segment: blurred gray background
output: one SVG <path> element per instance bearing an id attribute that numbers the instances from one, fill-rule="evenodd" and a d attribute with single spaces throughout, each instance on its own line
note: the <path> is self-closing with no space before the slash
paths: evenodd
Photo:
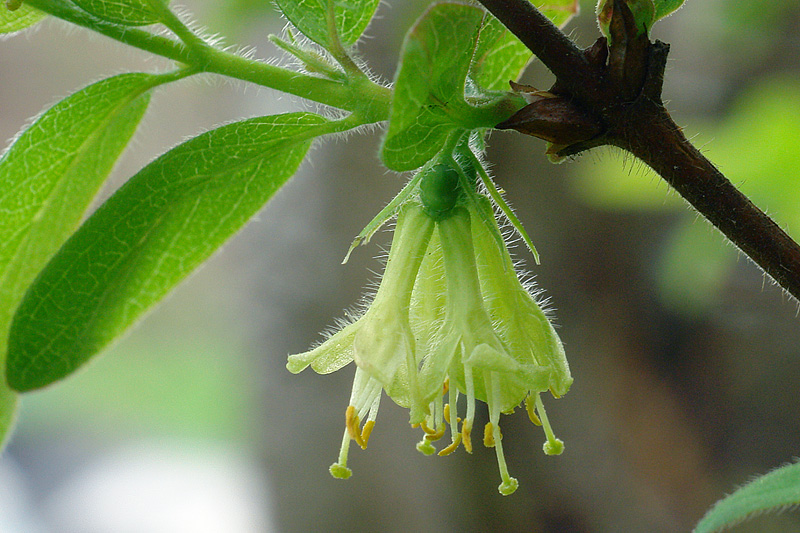
<path id="1" fill-rule="evenodd" d="M 413 448 L 421 435 L 407 425 L 407 412 L 384 400 L 368 451 L 351 448 L 352 479 L 334 481 L 327 468 L 337 457 L 353 372 L 352 366 L 329 376 L 287 373 L 285 356 L 305 350 L 355 302 L 382 266 L 377 257 L 391 235 L 384 232 L 339 264 L 354 236 L 403 185 L 405 177 L 386 172 L 378 161 L 380 131 L 317 144 L 301 170 L 252 223 L 123 340 L 83 371 L 64 382 L 24 397 L 17 432 L 0 462 L 0 533 L 411 531 L 687 532 L 713 502 L 757 474 L 793 460 L 800 452 L 800 331 L 797 306 L 641 165 L 616 150 L 602 149 L 558 166 L 547 163 L 542 141 L 509 132 L 492 134 L 489 153 L 496 177 L 542 255 L 541 267 L 522 249 L 516 250 L 551 299 L 575 381 L 568 396 L 546 402 L 550 419 L 567 450 L 558 458 L 542 454 L 543 433 L 521 413 L 503 418 L 504 448 L 520 489 L 511 497 L 500 497 L 494 452 L 481 447 L 444 458 L 422 456 Z M 689 0 L 684 8 L 655 27 L 654 36 L 672 44 L 664 96 L 678 123 L 726 174 L 795 237 L 800 237 L 800 1 Z M 0 42 L 0 138 L 9 139 L 41 109 L 92 81 L 123 71 L 164 69 L 164 63 L 100 37 L 49 20 L 33 30 Z M 309 107 L 298 99 L 238 82 L 204 76 L 161 89 L 105 195 L 168 147 L 222 122 Z M 277 55 L 266 36 L 284 28 L 271 3 L 263 0 L 195 1 L 186 5 L 201 25 L 225 36 L 230 46 L 253 46 L 259 58 Z M 391 80 L 403 34 L 428 2 L 421 0 L 384 1 L 359 50 L 377 75 Z M 800 532 L 800 513 L 760 518 L 734 531 Z M 566 30 L 585 47 L 597 37 L 592 2 L 582 2 L 582 13 Z M 544 90 L 553 78 L 534 62 L 523 80 Z"/>

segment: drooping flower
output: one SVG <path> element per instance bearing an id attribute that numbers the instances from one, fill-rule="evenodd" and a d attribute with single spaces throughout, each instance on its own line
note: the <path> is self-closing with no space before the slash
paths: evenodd
<path id="1" fill-rule="evenodd" d="M 424 436 L 417 449 L 429 455 L 437 451 L 432 443 L 443 437 L 449 425 L 451 439 L 438 455 L 453 453 L 461 444 L 471 454 L 477 400 L 487 404 L 490 417 L 483 434 L 484 445 L 495 448 L 502 481 L 499 490 L 503 495 L 516 491 L 517 481 L 509 475 L 503 453 L 499 417 L 525 402 L 530 418 L 546 430 L 545 454 L 560 454 L 564 445 L 553 435 L 539 394 L 548 390 L 557 398 L 566 393 L 572 382 L 560 340 L 545 314 L 518 277 L 494 217 L 489 199 L 475 192 L 475 181 L 452 159 L 426 167 L 409 196 L 399 209 L 396 227 L 383 278 L 369 309 L 359 318 L 310 351 L 289 357 L 288 370 L 298 372 L 310 365 L 319 373 L 329 373 L 354 361 L 357 367 L 350 402 L 346 411 L 346 428 L 338 461 L 330 468 L 334 477 L 350 477 L 347 459 L 351 439 L 365 449 L 376 419 L 382 389 L 397 404 L 410 409 L 410 424 L 423 428 Z M 466 396 L 466 412 L 459 418 L 458 396 Z"/>

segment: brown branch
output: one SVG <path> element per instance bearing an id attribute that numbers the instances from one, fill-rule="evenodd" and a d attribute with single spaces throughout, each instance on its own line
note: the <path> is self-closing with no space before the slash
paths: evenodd
<path id="1" fill-rule="evenodd" d="M 611 145 L 627 150 L 656 171 L 688 202 L 795 298 L 800 299 L 800 247 L 783 230 L 744 195 L 706 158 L 689 142 L 662 104 L 661 91 L 669 46 L 658 41 L 650 42 L 646 34 L 639 35 L 632 14 L 623 0 L 616 0 L 610 28 L 612 44 L 601 38 L 591 48 L 580 50 L 527 0 L 478 0 L 529 48 L 555 75 L 557 80 L 546 100 L 536 101 L 496 127 L 502 129 L 511 128 L 552 142 L 549 152 L 562 156 L 570 156 L 596 146 Z M 587 129 L 586 124 L 598 125 Z"/>

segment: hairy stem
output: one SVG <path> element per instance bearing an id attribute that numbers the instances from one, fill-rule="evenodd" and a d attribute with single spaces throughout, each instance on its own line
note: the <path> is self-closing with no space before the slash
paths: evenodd
<path id="1" fill-rule="evenodd" d="M 616 0 L 614 6 L 614 19 L 610 25 L 614 44 L 609 46 L 604 38 L 582 52 L 526 0 L 478 0 L 531 50 L 556 75 L 557 81 L 552 91 L 559 94 L 570 113 L 563 113 L 554 119 L 561 130 L 582 133 L 581 123 L 597 121 L 599 133 L 578 141 L 567 135 L 557 154 L 563 158 L 597 146 L 613 145 L 627 150 L 654 169 L 688 202 L 795 298 L 800 299 L 800 247 L 772 220 L 731 184 L 729 180 L 686 139 L 663 105 L 661 95 L 664 70 L 669 46 L 660 42 L 651 43 L 635 26 L 633 16 L 624 0 Z M 516 116 L 517 122 L 508 126 L 531 135 L 547 138 L 544 134 L 553 130 L 553 123 L 546 132 L 541 125 L 543 116 L 537 115 L 532 103 Z"/>
<path id="2" fill-rule="evenodd" d="M 352 83 L 343 83 L 278 67 L 208 46 L 201 55 L 196 52 L 196 44 L 191 48 L 180 42 L 144 31 L 103 21 L 72 5 L 54 0 L 25 0 L 29 5 L 58 18 L 89 29 L 126 44 L 187 65 L 196 67 L 199 71 L 219 74 L 264 86 L 347 111 L 359 113 L 365 123 L 385 120 L 388 116 L 391 99 L 391 90 L 365 79 L 356 80 Z"/>
<path id="3" fill-rule="evenodd" d="M 732 184 L 721 172 L 688 141 L 679 128 L 665 112 L 659 117 L 654 117 L 644 120 L 635 128 L 638 133 L 625 148 L 656 171 L 688 202 L 795 298 L 800 299 L 800 248 L 794 240 Z"/>
<path id="4" fill-rule="evenodd" d="M 481 4 L 499 20 L 544 63 L 551 72 L 574 94 L 579 94 L 585 84 L 584 74 L 588 65 L 580 49 L 528 0 L 479 0 Z"/>

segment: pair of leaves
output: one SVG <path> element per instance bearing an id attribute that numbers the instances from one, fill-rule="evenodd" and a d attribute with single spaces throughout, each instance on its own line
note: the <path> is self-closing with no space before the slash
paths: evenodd
<path id="1" fill-rule="evenodd" d="M 339 44 L 350 45 L 356 42 L 362 34 L 373 17 L 380 0 L 276 0 L 279 8 L 294 26 L 310 39 L 328 49 Z"/>
<path id="2" fill-rule="evenodd" d="M 648 34 L 653 25 L 659 20 L 671 14 L 682 6 L 685 0 L 624 0 L 634 16 L 635 22 L 640 34 Z M 613 5 L 615 0 L 599 0 L 597 8 L 598 23 L 603 34 L 609 39 L 611 39 L 609 28 L 610 23 L 613 16 L 614 7 Z"/>
<path id="3" fill-rule="evenodd" d="M 477 102 L 488 104 L 504 97 L 498 92 L 508 88 L 508 81 L 516 79 L 532 56 L 528 49 L 496 19 L 481 9 L 460 3 L 437 3 L 427 10 L 406 35 L 401 52 L 401 62 L 395 78 L 395 90 L 388 129 L 382 148 L 382 158 L 387 167 L 400 172 L 420 167 L 441 151 L 452 131 L 462 128 L 490 127 L 514 113 L 525 102 L 509 103 L 506 116 L 497 116 L 491 112 L 482 114 Z M 575 0 L 551 0 L 540 5 L 544 13 L 562 25 L 578 10 Z"/>
<path id="4" fill-rule="evenodd" d="M 466 77 L 470 67 L 485 14 L 482 10 L 468 5 L 443 3 L 434 5 L 417 21 L 406 36 L 403 44 L 399 69 L 396 76 L 394 94 L 388 130 L 382 146 L 382 159 L 388 168 L 399 171 L 412 170 L 421 166 L 440 152 L 451 132 L 458 127 L 462 115 L 469 112 L 469 107 L 464 98 Z"/>
<path id="5" fill-rule="evenodd" d="M 304 157 L 314 137 L 330 132 L 336 124 L 311 113 L 295 113 L 242 121 L 207 132 L 171 150 L 144 168 L 88 219 L 51 260 L 28 291 L 18 309 L 12 325 L 8 351 L 7 380 L 15 390 L 24 391 L 40 387 L 68 375 L 115 339 L 203 262 L 251 218 L 294 173 Z"/>
<path id="6" fill-rule="evenodd" d="M 91 85 L 58 103 L 43 114 L 21 134 L 0 160 L 0 289 L 0 370 L 4 366 L 7 336 L 13 314 L 31 282 L 75 228 L 135 130 L 148 105 L 150 89 L 172 78 L 145 74 L 124 74 Z M 10 424 L 14 406 L 14 395 L 6 389 L 5 380 L 0 380 L 0 440 Z"/>

